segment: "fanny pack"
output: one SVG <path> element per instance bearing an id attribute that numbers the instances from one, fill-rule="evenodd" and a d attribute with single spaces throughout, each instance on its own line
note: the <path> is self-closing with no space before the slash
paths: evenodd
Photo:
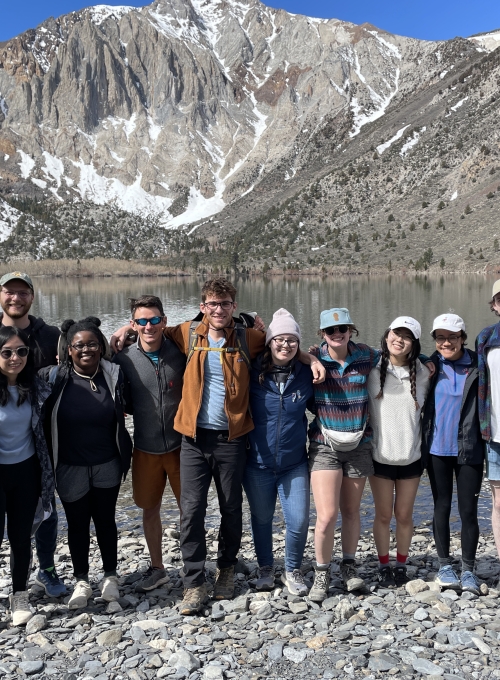
<path id="1" fill-rule="evenodd" d="M 357 447 L 362 440 L 367 422 L 361 431 L 351 432 L 345 432 L 329 429 L 323 426 L 320 422 L 318 418 L 315 418 L 327 445 L 333 450 L 344 452 L 352 451 Z"/>

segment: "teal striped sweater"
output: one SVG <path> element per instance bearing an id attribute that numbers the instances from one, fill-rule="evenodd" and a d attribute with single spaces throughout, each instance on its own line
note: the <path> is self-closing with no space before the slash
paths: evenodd
<path id="1" fill-rule="evenodd" d="M 363 344 L 358 344 L 350 341 L 348 345 L 348 354 L 343 367 L 329 356 L 327 343 L 323 342 L 316 354 L 326 370 L 326 378 L 323 383 L 314 385 L 314 394 L 316 414 L 322 425 L 328 429 L 346 432 L 354 432 L 362 430 L 369 417 L 367 381 L 369 373 L 377 364 L 380 358 L 381 352 Z M 314 420 L 309 427 L 309 438 L 313 441 L 325 443 L 318 425 Z M 366 428 L 362 442 L 367 442 L 372 439 L 373 433 L 369 423 Z"/>

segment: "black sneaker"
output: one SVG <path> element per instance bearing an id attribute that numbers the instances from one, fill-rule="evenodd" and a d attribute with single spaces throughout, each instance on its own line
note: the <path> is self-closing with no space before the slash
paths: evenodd
<path id="1" fill-rule="evenodd" d="M 406 566 L 396 566 L 393 571 L 394 578 L 396 587 L 404 586 L 410 580 L 407 575 L 407 570 Z"/>
<path id="2" fill-rule="evenodd" d="M 379 568 L 378 579 L 380 586 L 385 588 L 392 587 L 396 587 L 396 582 L 392 572 L 391 567 L 388 565 Z"/>

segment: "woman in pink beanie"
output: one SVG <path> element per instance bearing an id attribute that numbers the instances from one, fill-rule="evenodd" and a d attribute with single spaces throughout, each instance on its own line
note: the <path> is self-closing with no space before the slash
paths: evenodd
<path id="1" fill-rule="evenodd" d="M 286 526 L 285 555 L 285 569 L 280 578 L 293 595 L 306 595 L 308 591 L 300 569 L 307 536 L 309 520 L 309 477 L 306 448 L 307 438 L 307 420 L 305 412 L 308 405 L 312 405 L 313 393 L 311 368 L 300 361 L 300 328 L 292 315 L 284 308 L 275 312 L 266 334 L 266 349 L 253 363 L 250 387 L 250 404 L 255 427 L 249 434 L 250 449 L 243 483 L 250 506 L 252 530 L 259 568 L 256 583 L 257 590 L 271 590 L 275 583 L 275 571 L 272 542 L 273 522 L 277 496 L 279 495 Z"/>

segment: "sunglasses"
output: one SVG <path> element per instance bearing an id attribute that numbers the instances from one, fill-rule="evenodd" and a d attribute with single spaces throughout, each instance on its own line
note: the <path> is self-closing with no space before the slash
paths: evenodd
<path id="1" fill-rule="evenodd" d="M 134 323 L 138 324 L 139 326 L 144 327 L 149 323 L 154 326 L 155 325 L 157 325 L 161 323 L 164 317 L 160 316 L 153 316 L 155 317 L 147 318 L 143 318 L 133 319 Z"/>
<path id="2" fill-rule="evenodd" d="M 21 346 L 13 349 L 7 348 L 3 348 L 5 349 L 0 350 L 0 356 L 4 359 L 10 359 L 13 353 L 20 358 L 26 358 L 29 352 L 29 348 L 25 346 Z"/>
<path id="3" fill-rule="evenodd" d="M 324 329 L 323 330 L 326 335 L 332 335 L 337 331 L 342 334 L 346 333 L 349 329 L 349 326 L 345 324 L 341 324 L 343 325 L 328 327 Z"/>

